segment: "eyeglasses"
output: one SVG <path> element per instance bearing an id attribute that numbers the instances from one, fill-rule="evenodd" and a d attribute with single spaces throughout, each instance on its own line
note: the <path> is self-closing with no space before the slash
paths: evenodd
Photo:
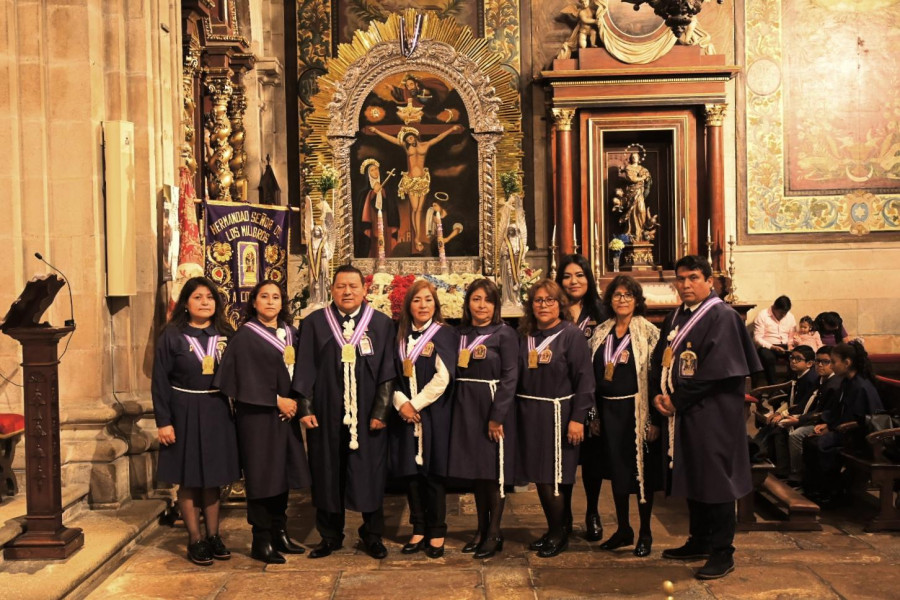
<path id="1" fill-rule="evenodd" d="M 807 360 L 802 356 L 790 356 L 789 360 L 791 361 L 789 362 L 804 362 Z"/>
<path id="2" fill-rule="evenodd" d="M 557 304 L 557 299 L 548 297 L 546 298 L 535 298 L 533 301 L 534 304 L 540 306 L 553 306 Z"/>
<path id="3" fill-rule="evenodd" d="M 614 301 L 629 302 L 634 301 L 634 295 L 630 293 L 618 293 L 613 294 L 612 298 Z"/>
<path id="4" fill-rule="evenodd" d="M 819 365 L 829 365 L 833 362 L 829 359 L 816 359 L 815 362 Z"/>

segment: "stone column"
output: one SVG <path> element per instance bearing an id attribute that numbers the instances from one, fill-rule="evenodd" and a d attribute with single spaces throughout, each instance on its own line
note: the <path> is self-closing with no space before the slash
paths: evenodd
<path id="1" fill-rule="evenodd" d="M 572 147 L 572 124 L 575 114 L 575 109 L 557 108 L 552 108 L 552 114 L 556 127 L 556 172 L 557 208 L 556 223 L 559 234 L 559 248 L 560 256 L 574 252 L 574 189 Z"/>
<path id="2" fill-rule="evenodd" d="M 723 124 L 728 104 L 707 104 L 705 108 L 706 124 L 706 137 L 708 194 L 710 222 L 712 244 L 712 267 L 714 272 L 721 272 L 723 268 L 722 261 L 725 231 L 724 202 L 725 197 L 724 182 L 724 143 Z M 702 246 L 699 254 L 703 254 Z"/>

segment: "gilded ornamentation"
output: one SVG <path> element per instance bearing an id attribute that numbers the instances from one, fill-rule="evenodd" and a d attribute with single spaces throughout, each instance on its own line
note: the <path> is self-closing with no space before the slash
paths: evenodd
<path id="1" fill-rule="evenodd" d="M 217 76 L 208 78 L 207 85 L 212 98 L 213 104 L 211 112 L 206 116 L 206 127 L 208 134 L 209 152 L 207 162 L 207 182 L 209 193 L 209 198 L 221 201 L 232 201 L 231 188 L 234 178 L 230 166 L 230 162 L 233 156 L 233 150 L 229 141 L 232 130 L 231 122 L 228 117 L 228 107 L 233 91 L 232 84 L 228 76 Z"/>
<path id="2" fill-rule="evenodd" d="M 335 192 L 336 202 L 335 217 L 338 234 L 335 256 L 337 262 L 348 262 L 352 257 L 352 249 L 350 149 L 358 133 L 360 112 L 365 99 L 377 82 L 388 76 L 413 70 L 431 72 L 449 82 L 458 92 L 467 112 L 470 133 L 478 143 L 480 200 L 481 248 L 484 274 L 492 274 L 496 261 L 494 242 L 494 207 L 497 190 L 495 170 L 519 170 L 522 153 L 521 116 L 518 110 L 518 92 L 516 82 L 509 69 L 497 61 L 497 56 L 491 52 L 488 40 L 475 38 L 470 30 L 451 19 L 441 20 L 429 14 L 425 19 L 418 48 L 409 59 L 404 57 L 399 42 L 399 15 L 393 14 L 383 23 L 373 23 L 367 32 L 358 32 L 352 44 L 340 46 L 339 56 L 327 63 L 327 74 L 319 78 L 320 93 L 313 98 L 315 112 L 307 119 L 312 129 L 307 141 L 314 153 L 315 162 L 333 165 L 341 175 L 339 185 Z M 407 10 L 404 16 L 410 22 L 415 13 Z"/>
<path id="3" fill-rule="evenodd" d="M 195 36 L 191 36 L 185 47 L 182 75 L 182 89 L 183 103 L 182 122 L 184 139 L 181 148 L 181 158 L 193 177 L 197 169 L 197 161 L 194 155 L 195 127 L 195 115 L 196 105 L 194 95 L 195 81 L 199 72 L 200 54 L 199 42 Z"/>
<path id="4" fill-rule="evenodd" d="M 484 9 L 485 25 L 485 36 L 490 42 L 491 49 L 502 57 L 502 62 L 510 66 L 518 72 L 521 68 L 519 49 L 520 36 L 519 5 L 519 0 L 486 0 Z"/>
<path id="5" fill-rule="evenodd" d="M 723 125 L 727 109 L 727 104 L 707 104 L 705 107 L 706 123 L 708 127 L 720 127 Z"/>
<path id="6" fill-rule="evenodd" d="M 572 131 L 572 123 L 575 113 L 575 109 L 557 108 L 552 108 L 551 110 L 554 121 L 559 131 Z"/>
<path id="7" fill-rule="evenodd" d="M 241 202 L 248 202 L 248 181 L 244 169 L 247 158 L 247 154 L 244 149 L 245 138 L 244 117 L 247 105 L 244 86 L 240 84 L 235 86 L 230 103 L 230 112 L 231 134 L 229 140 L 233 150 L 233 156 L 228 164 L 233 174 L 234 181 L 231 192 L 234 199 Z"/>

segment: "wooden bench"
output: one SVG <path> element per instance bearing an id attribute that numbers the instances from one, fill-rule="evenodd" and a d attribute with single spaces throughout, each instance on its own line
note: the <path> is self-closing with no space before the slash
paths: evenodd
<path id="1" fill-rule="evenodd" d="M 0 414 L 0 500 L 4 495 L 15 496 L 18 492 L 17 479 L 12 467 L 16 447 L 24 432 L 24 416 L 16 414 Z"/>
<path id="2" fill-rule="evenodd" d="M 885 456 L 885 446 L 887 442 L 900 442 L 900 428 L 894 428 L 868 434 L 865 438 L 871 453 L 865 454 L 851 447 L 841 452 L 849 478 L 849 490 L 856 496 L 868 497 L 868 490 L 877 488 L 879 496 L 879 506 L 877 515 L 866 524 L 865 531 L 870 532 L 890 530 L 895 531 L 900 530 L 900 509 L 895 495 L 900 487 L 900 464 Z M 886 412 L 900 417 L 900 381 L 877 375 L 877 388 Z"/>

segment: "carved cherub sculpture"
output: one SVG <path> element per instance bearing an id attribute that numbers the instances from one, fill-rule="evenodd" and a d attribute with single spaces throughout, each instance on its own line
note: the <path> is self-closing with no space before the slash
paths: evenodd
<path id="1" fill-rule="evenodd" d="M 568 5 L 561 13 L 575 18 L 576 24 L 570 36 L 563 44 L 557 55 L 558 60 L 571 58 L 572 52 L 577 48 L 585 48 L 589 46 L 597 47 L 598 32 L 596 27 L 598 22 L 596 15 L 597 8 L 591 0 L 578 0 L 577 5 Z"/>

